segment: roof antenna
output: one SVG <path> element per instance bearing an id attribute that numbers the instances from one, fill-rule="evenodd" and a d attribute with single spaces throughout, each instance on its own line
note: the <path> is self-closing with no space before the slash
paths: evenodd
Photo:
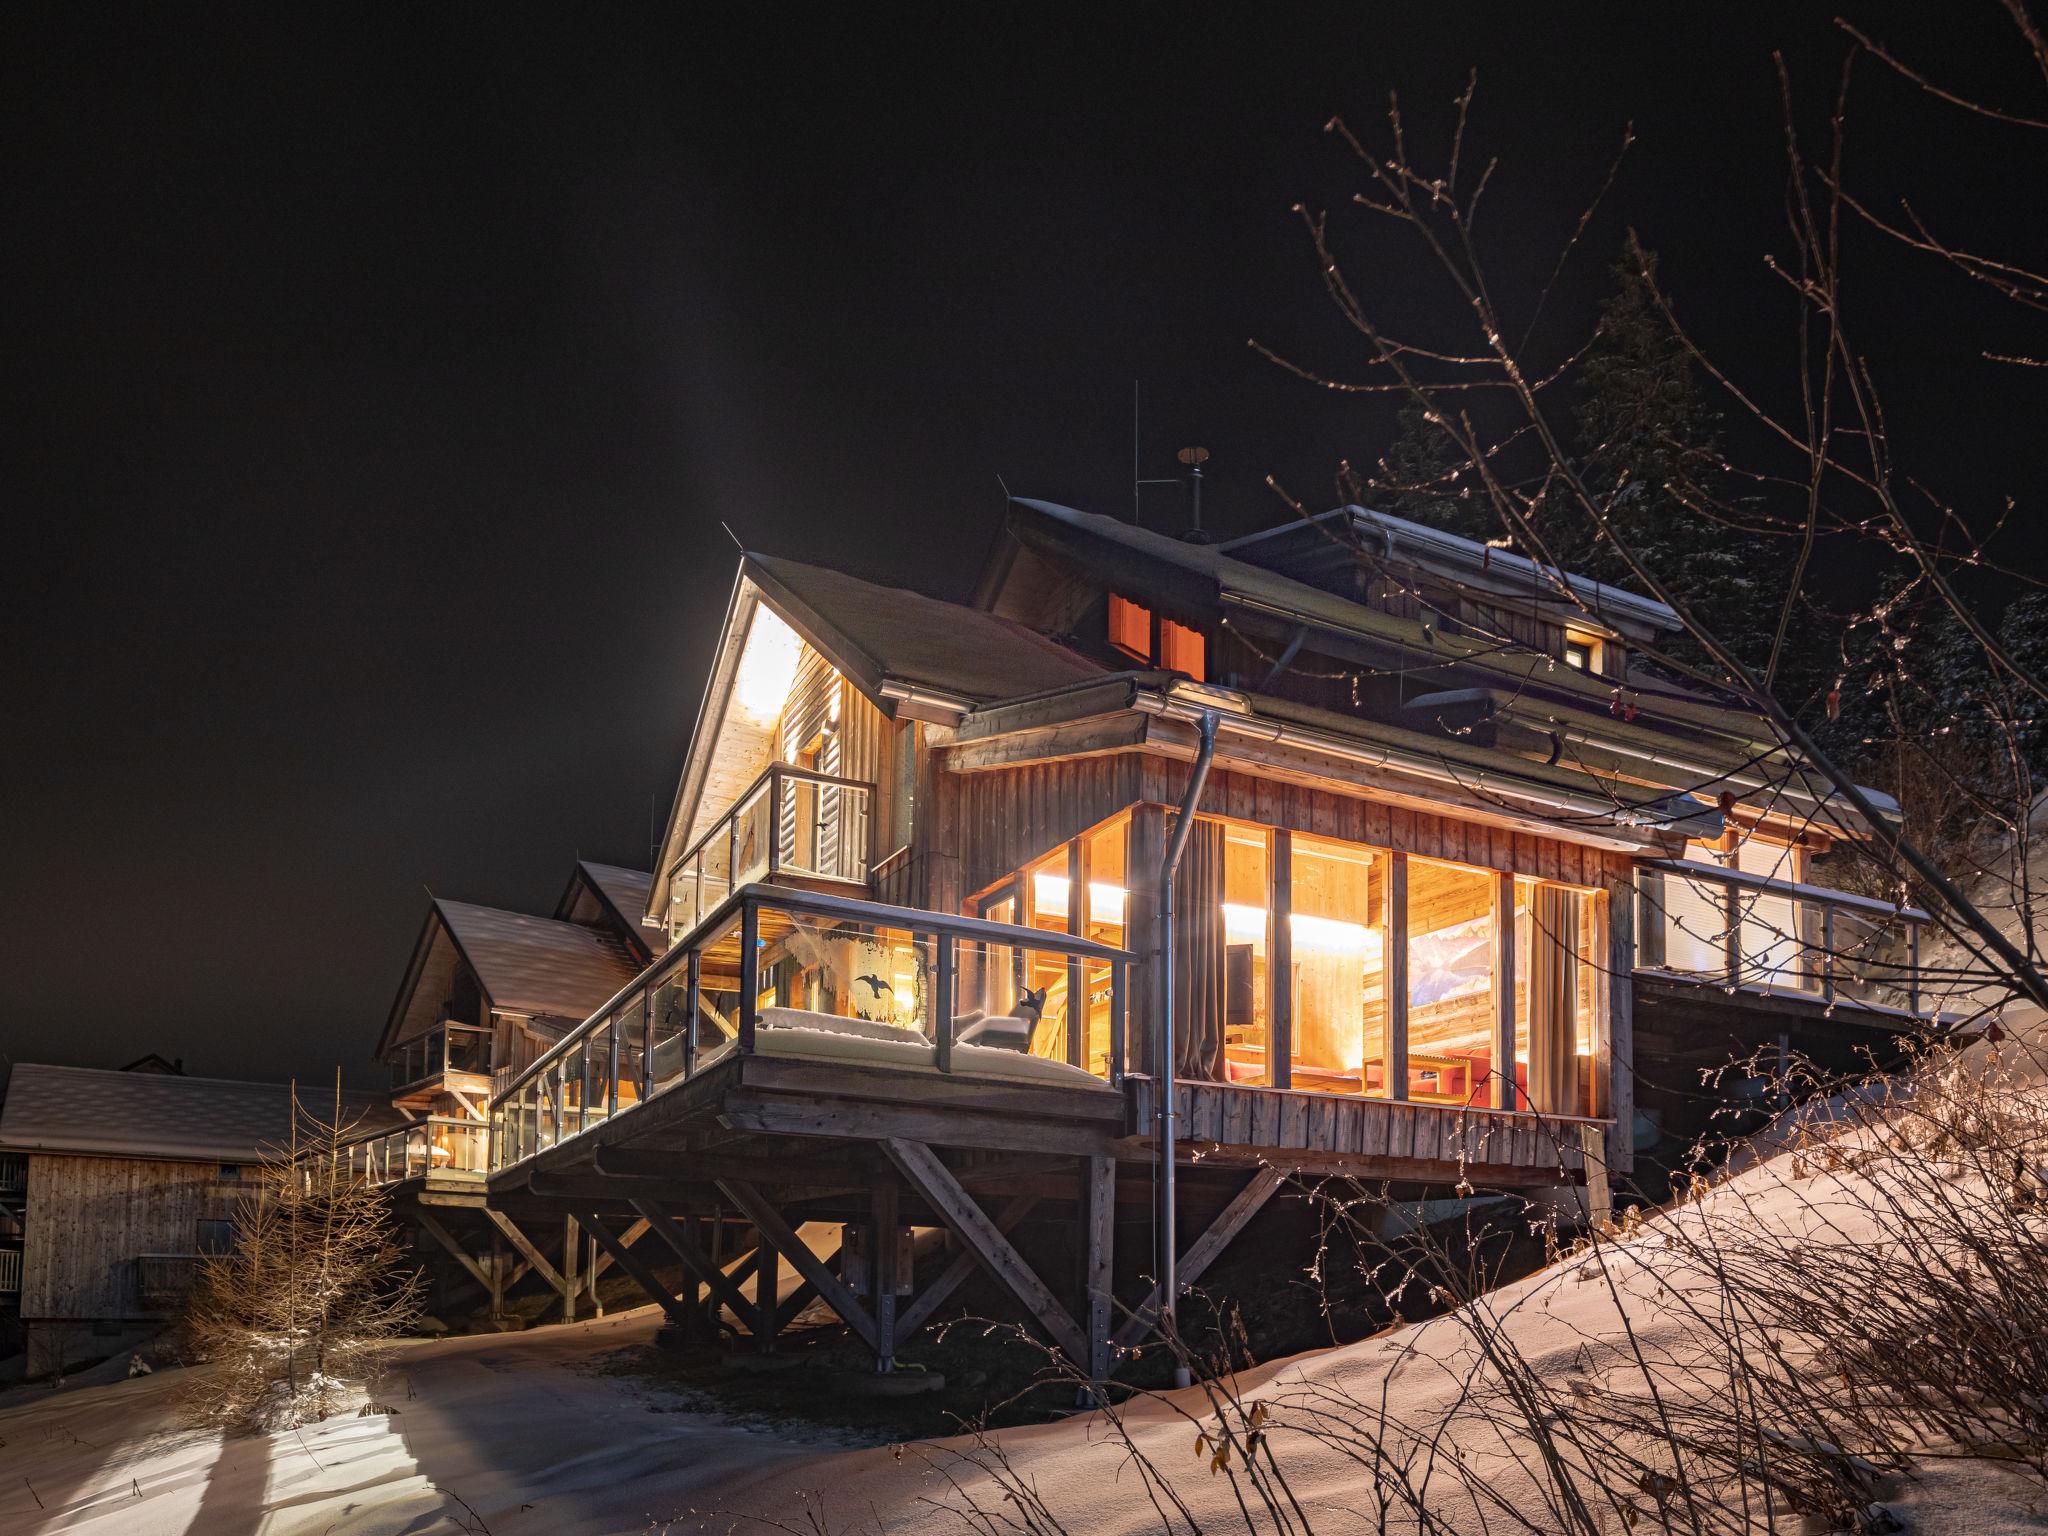
<path id="1" fill-rule="evenodd" d="M 742 553 L 746 553 L 744 544 L 724 520 L 720 520 L 719 525 Z"/>
<path id="2" fill-rule="evenodd" d="M 1180 449 L 1176 456 L 1179 463 L 1191 470 L 1191 507 L 1192 527 L 1183 537 L 1183 541 L 1199 545 L 1212 543 L 1215 539 L 1202 528 L 1201 509 L 1203 474 L 1202 466 L 1210 457 L 1209 450 L 1198 445 Z"/>
<path id="3" fill-rule="evenodd" d="M 1007 485 L 998 471 L 996 476 L 999 486 L 1007 502 L 1016 498 L 1009 491 Z"/>

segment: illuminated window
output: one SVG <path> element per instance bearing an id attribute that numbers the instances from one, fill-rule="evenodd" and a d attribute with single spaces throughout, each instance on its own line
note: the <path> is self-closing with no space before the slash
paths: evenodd
<path id="1" fill-rule="evenodd" d="M 1111 647 L 1137 660 L 1156 663 L 1163 669 L 1182 672 L 1199 681 L 1206 678 L 1206 640 L 1200 632 L 1169 620 L 1158 619 L 1149 608 L 1112 593 L 1108 600 L 1108 637 Z"/>
<path id="2" fill-rule="evenodd" d="M 1151 614 L 1149 609 L 1113 594 L 1109 598 L 1109 639 L 1111 646 L 1140 660 L 1149 661 L 1152 655 Z"/>
<path id="3" fill-rule="evenodd" d="M 1199 681 L 1205 678 L 1205 639 L 1200 633 L 1167 620 L 1161 624 L 1161 664 L 1165 669 L 1182 672 Z"/>
<path id="4" fill-rule="evenodd" d="M 1600 670 L 1600 642 L 1592 636 L 1567 631 L 1564 643 L 1564 660 L 1568 666 L 1583 672 L 1596 673 Z"/>

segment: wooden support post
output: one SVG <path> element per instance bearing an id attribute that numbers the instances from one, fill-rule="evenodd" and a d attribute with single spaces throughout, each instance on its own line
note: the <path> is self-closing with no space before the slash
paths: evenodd
<path id="1" fill-rule="evenodd" d="M 885 1154 L 918 1195 L 975 1255 L 984 1268 L 1013 1294 L 1068 1359 L 1083 1368 L 1089 1357 L 1085 1338 L 1061 1304 L 930 1148 L 923 1143 L 885 1137 L 881 1143 Z"/>
<path id="2" fill-rule="evenodd" d="M 1511 873 L 1498 874 L 1493 897 L 1493 940 L 1494 1008 L 1492 1054 L 1493 1082 L 1492 1103 L 1496 1109 L 1511 1110 L 1518 1108 L 1515 1054 L 1518 956 L 1516 945 L 1515 906 L 1515 876 Z"/>
<path id="3" fill-rule="evenodd" d="M 779 1250 L 764 1236 L 755 1250 L 754 1261 L 755 1305 L 753 1329 L 757 1353 L 771 1353 L 775 1348 L 780 1326 L 779 1303 Z"/>
<path id="4" fill-rule="evenodd" d="M 1178 1271 L 1183 1290 L 1192 1286 L 1276 1191 L 1283 1178 L 1281 1171 L 1269 1165 L 1258 1169 L 1247 1184 L 1180 1260 Z M 1125 1350 L 1137 1344 L 1151 1331 L 1159 1316 L 1161 1297 L 1157 1286 L 1117 1331 L 1114 1343 Z"/>
<path id="5" fill-rule="evenodd" d="M 898 1188 L 893 1179 L 879 1176 L 871 1189 L 870 1208 L 869 1298 L 875 1334 L 873 1350 L 877 1373 L 893 1372 L 896 1336 L 898 1264 L 897 1241 L 898 1219 Z"/>
<path id="6" fill-rule="evenodd" d="M 719 1182 L 720 1189 L 754 1223 L 761 1235 L 763 1253 L 779 1250 L 846 1323 L 872 1350 L 877 1344 L 874 1322 L 847 1286 L 816 1256 L 755 1186 L 739 1180 Z"/>
<path id="7" fill-rule="evenodd" d="M 688 1271 L 711 1291 L 710 1304 L 714 1309 L 721 1304 L 744 1322 L 751 1314 L 751 1303 L 738 1287 L 699 1247 L 672 1215 L 653 1201 L 631 1201 L 638 1213 L 649 1221 L 650 1229 L 677 1255 Z"/>
<path id="8" fill-rule="evenodd" d="M 1409 1099 L 1408 1042 L 1410 983 L 1408 964 L 1408 873 L 1406 852 L 1397 851 L 1390 853 L 1387 880 L 1386 942 L 1384 955 L 1386 1042 L 1384 1071 L 1387 1098 L 1400 1102 Z"/>
<path id="9" fill-rule="evenodd" d="M 1069 1065 L 1083 1068 L 1086 1064 L 1087 990 L 1084 961 L 1071 955 L 1066 962 L 1066 986 L 1065 1059 Z M 1068 898 L 1067 933 L 1076 936 L 1085 935 L 1088 870 L 1086 839 L 1076 837 L 1068 843 Z"/>
<path id="10" fill-rule="evenodd" d="M 1082 1207 L 1086 1214 L 1087 1234 L 1083 1279 L 1084 1293 L 1081 1313 L 1088 1346 L 1087 1368 L 1090 1381 L 1100 1385 L 1108 1380 L 1113 1362 L 1112 1336 L 1113 1268 L 1115 1232 L 1116 1160 L 1111 1157 L 1092 1157 L 1082 1161 Z"/>
<path id="11" fill-rule="evenodd" d="M 910 1338 L 925 1325 L 932 1315 L 979 1267 L 975 1254 L 963 1244 L 943 1271 L 899 1313 L 896 1332 L 899 1339 Z M 1039 1196 L 1019 1195 L 1008 1200 L 995 1218 L 996 1228 L 1006 1235 L 1038 1204 Z"/>
<path id="12" fill-rule="evenodd" d="M 564 1323 L 574 1323 L 577 1313 L 577 1297 L 580 1289 L 579 1262 L 582 1244 L 580 1229 L 575 1217 L 564 1217 L 562 1281 L 560 1289 L 562 1314 Z"/>
<path id="13" fill-rule="evenodd" d="M 1595 1017 L 1605 1025 L 1595 1046 L 1596 1074 L 1603 1087 L 1602 1102 L 1594 1108 L 1611 1119 L 1606 1150 L 1606 1165 L 1614 1173 L 1627 1174 L 1632 1170 L 1635 1085 L 1633 1066 L 1633 967 L 1634 951 L 1632 881 L 1624 874 L 1611 885 L 1603 903 L 1606 932 L 1607 1007 Z"/>
<path id="14" fill-rule="evenodd" d="M 1292 888 L 1292 833 L 1284 828 L 1272 833 L 1272 875 L 1271 926 L 1268 938 L 1269 956 L 1269 983 L 1268 1082 L 1275 1088 L 1290 1089 L 1293 1048 L 1293 979 L 1291 904 Z"/>
<path id="15" fill-rule="evenodd" d="M 663 1286 L 653 1273 L 630 1249 L 621 1237 L 613 1235 L 594 1212 L 584 1214 L 582 1220 L 594 1243 L 604 1251 L 605 1255 L 627 1273 L 653 1301 L 660 1305 L 670 1324 L 680 1328 L 686 1324 L 690 1309 Z M 638 1224 L 645 1231 L 644 1220 Z"/>

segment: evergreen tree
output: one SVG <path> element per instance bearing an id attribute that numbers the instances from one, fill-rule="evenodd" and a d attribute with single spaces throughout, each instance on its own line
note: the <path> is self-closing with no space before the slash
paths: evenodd
<path id="1" fill-rule="evenodd" d="M 1626 259 L 1616 265 L 1616 288 L 1602 306 L 1598 330 L 1584 361 L 1575 416 L 1581 476 L 1606 507 L 1614 532 L 1696 617 L 1747 661 L 1762 662 L 1769 653 L 1782 583 L 1771 581 L 1765 540 L 1732 524 L 1721 454 L 1719 415 L 1704 401 L 1694 361 L 1659 309 L 1652 292 L 1656 258 L 1644 252 L 1648 278 Z M 1558 505 L 1536 524 L 1552 556 L 1568 570 L 1629 588 L 1640 585 L 1616 550 L 1580 508 Z M 1704 653 L 1682 640 L 1672 648 L 1692 660 Z"/>
<path id="2" fill-rule="evenodd" d="M 1422 406 L 1410 402 L 1398 411 L 1399 436 L 1391 443 L 1373 484 L 1375 509 L 1468 538 L 1483 540 L 1499 531 L 1482 498 L 1470 494 L 1472 475 L 1469 458 L 1441 425 L 1431 421 Z"/>

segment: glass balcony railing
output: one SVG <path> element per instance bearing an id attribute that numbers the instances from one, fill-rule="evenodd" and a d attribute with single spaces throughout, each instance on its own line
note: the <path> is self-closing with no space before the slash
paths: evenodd
<path id="1" fill-rule="evenodd" d="M 753 883 L 727 896 L 623 992 L 503 1086 L 492 1102 L 490 1148 L 492 1168 L 503 1169 L 583 1134 L 736 1055 L 766 1054 L 940 1071 L 971 1070 L 1079 1082 L 1084 1074 L 1116 1083 L 1125 1057 L 1126 951 L 1065 934 Z"/>
<path id="2" fill-rule="evenodd" d="M 1930 918 L 1925 911 L 1846 893 L 1688 861 L 1653 861 L 1637 866 L 1636 967 L 1719 984 L 1733 990 L 1804 995 L 1823 1002 L 1923 1017 L 1930 1011 L 1920 972 L 1919 933 Z"/>
<path id="3" fill-rule="evenodd" d="M 386 1132 L 347 1144 L 343 1149 L 351 1175 L 374 1186 L 390 1185 L 429 1174 L 472 1175 L 481 1178 L 488 1170 L 488 1127 L 482 1122 L 451 1117 L 430 1116 Z"/>
<path id="4" fill-rule="evenodd" d="M 393 1089 L 409 1087 L 452 1072 L 486 1076 L 490 1075 L 492 1030 L 481 1027 L 445 1023 L 397 1048 L 389 1058 Z"/>
<path id="5" fill-rule="evenodd" d="M 778 762 L 771 765 L 676 863 L 669 877 L 671 934 L 685 933 L 740 885 L 797 878 L 866 887 L 871 866 L 871 806 L 874 786 Z"/>

